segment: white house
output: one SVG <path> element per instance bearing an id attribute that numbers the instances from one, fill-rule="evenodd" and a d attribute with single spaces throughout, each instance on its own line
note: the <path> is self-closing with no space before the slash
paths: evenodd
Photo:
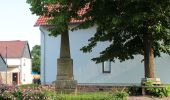
<path id="1" fill-rule="evenodd" d="M 84 54 L 81 50 L 80 52 L 80 48 L 87 44 L 89 38 L 94 34 L 96 30 L 96 26 L 95 26 L 88 29 L 84 29 L 73 31 L 69 31 L 70 39 L 71 57 L 73 60 L 74 75 L 74 79 L 78 81 L 79 84 L 113 84 L 117 85 L 126 84 L 140 84 L 141 80 L 141 78 L 144 78 L 144 66 L 143 62 L 141 62 L 143 58 L 143 56 L 137 55 L 134 60 L 130 60 L 123 62 L 119 62 L 119 60 L 118 59 L 115 63 L 111 62 L 106 62 L 98 64 L 95 64 L 95 62 L 91 61 L 91 57 L 92 58 L 98 55 L 101 50 L 106 46 L 107 46 L 107 43 L 103 43 L 99 44 L 96 48 L 94 48 L 92 53 L 90 53 Z M 52 37 L 48 36 L 49 33 L 47 29 L 48 29 L 49 25 L 47 23 L 48 18 L 41 16 L 40 16 L 37 21 L 35 25 L 35 26 L 39 26 L 39 27 L 41 34 L 41 82 L 44 84 L 50 84 L 54 81 L 56 80 L 57 68 L 57 59 L 59 58 L 60 46 L 60 36 L 56 37 Z M 155 65 L 156 77 L 160 78 L 162 83 L 170 83 L 170 77 L 169 79 L 170 73 L 170 56 L 165 54 L 163 54 L 163 56 L 155 59 Z M 75 21 L 71 21 L 69 27 L 72 27 L 80 22 L 82 22 L 78 20 L 73 20 Z"/>
<path id="2" fill-rule="evenodd" d="M 0 53 L 5 60 L 7 64 L 7 71 L 5 68 L 5 71 L 1 71 L 1 75 L 2 77 L 3 83 L 12 84 L 14 83 L 19 85 L 20 84 L 28 84 L 32 83 L 32 77 L 31 73 L 32 69 L 32 64 L 30 51 L 28 42 L 26 41 L 20 41 L 16 40 L 18 41 L 0 41 Z"/>

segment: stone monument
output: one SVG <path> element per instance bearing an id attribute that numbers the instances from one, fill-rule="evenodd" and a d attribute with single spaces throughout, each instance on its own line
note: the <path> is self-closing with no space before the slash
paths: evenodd
<path id="1" fill-rule="evenodd" d="M 66 31 L 65 32 L 61 34 L 61 44 L 60 53 L 60 57 L 61 58 L 57 59 L 57 75 L 56 79 L 55 88 L 58 93 L 71 93 L 75 92 L 77 84 L 77 82 L 78 81 L 74 80 L 73 69 L 73 60 L 71 58 L 70 52 L 69 37 L 68 30 Z"/>

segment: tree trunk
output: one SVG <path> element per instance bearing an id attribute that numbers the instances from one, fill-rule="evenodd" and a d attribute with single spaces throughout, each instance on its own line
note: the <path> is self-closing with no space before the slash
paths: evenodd
<path id="1" fill-rule="evenodd" d="M 144 64 L 145 68 L 144 66 L 145 70 L 145 78 L 155 78 L 154 67 L 154 52 L 152 44 L 153 46 L 153 40 L 152 33 L 147 33 L 145 34 L 144 35 Z"/>

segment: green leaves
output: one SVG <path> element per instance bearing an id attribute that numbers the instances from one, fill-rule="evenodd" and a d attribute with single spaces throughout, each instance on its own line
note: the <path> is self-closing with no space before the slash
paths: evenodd
<path id="1" fill-rule="evenodd" d="M 153 39 L 154 56 L 161 56 L 161 52 L 165 53 L 170 54 L 169 48 L 170 46 L 170 30 L 169 32 L 170 26 L 170 20 L 169 22 L 170 14 L 168 13 L 170 10 L 170 0 L 164 1 L 159 1 L 137 0 L 125 1 L 117 0 L 113 1 L 111 0 L 103 1 L 99 0 L 101 1 L 95 1 L 92 5 L 92 7 L 95 7 L 93 11 L 94 14 L 91 14 L 91 15 L 97 25 L 97 31 L 93 37 L 89 40 L 89 44 L 81 49 L 85 52 L 90 51 L 96 46 L 98 42 L 102 42 L 109 41 L 110 43 L 103 52 L 102 50 L 100 54 L 98 57 L 91 59 L 97 62 L 100 62 L 105 61 L 109 59 L 113 61 L 118 58 L 120 61 L 124 61 L 129 59 L 133 59 L 135 54 L 136 55 L 138 54 L 143 55 L 144 53 L 143 40 L 144 34 L 148 33 L 152 33 L 153 37 L 154 41 Z M 102 4 L 100 3 L 103 2 Z"/>
<path id="2" fill-rule="evenodd" d="M 48 12 L 48 10 L 45 6 L 45 4 L 44 0 L 27 0 L 26 2 L 30 4 L 31 8 L 30 9 L 32 12 L 32 14 L 41 15 L 42 15 Z"/>
<path id="3" fill-rule="evenodd" d="M 128 0 L 124 1 L 120 0 L 63 0 L 26 0 L 31 6 L 31 11 L 35 14 L 43 16 L 48 16 L 54 19 L 52 19 L 47 22 L 52 26 L 49 30 L 51 36 L 56 36 L 62 33 L 69 28 L 67 27 L 71 18 L 75 18 L 81 20 L 89 18 L 89 19 L 83 22 L 71 30 L 83 29 L 91 27 L 95 25 L 97 26 L 97 30 L 94 36 L 89 39 L 89 44 L 85 46 L 80 49 L 84 52 L 91 52 L 94 47 L 100 42 L 109 42 L 105 50 L 101 51 L 98 57 L 94 58 L 93 61 L 100 62 L 105 61 L 109 59 L 113 61 L 116 59 L 123 61 L 134 58 L 134 55 L 144 55 L 144 35 L 148 33 L 152 33 L 153 42 L 152 46 L 154 49 L 154 56 L 161 56 L 161 52 L 165 53 L 170 54 L 170 49 L 169 51 L 170 43 L 170 4 L 170 0 L 132 0 L 128 1 Z M 89 3 L 89 8 L 84 15 L 80 16 L 76 13 L 87 5 Z M 58 4 L 59 6 L 54 8 L 49 12 L 47 7 L 51 4 Z"/>
<path id="4" fill-rule="evenodd" d="M 55 36 L 56 36 L 64 32 L 66 31 L 64 30 L 68 30 L 67 27 L 68 24 L 67 19 L 68 19 L 67 16 L 63 15 L 65 14 L 61 14 L 48 21 L 49 24 L 54 26 L 50 28 L 49 27 L 50 34 L 48 35 Z"/>
<path id="5" fill-rule="evenodd" d="M 33 72 L 37 72 L 40 73 L 40 46 L 39 45 L 35 45 L 32 50 L 31 52 L 32 58 L 33 56 L 32 61 L 32 67 L 33 65 L 32 70 Z"/>

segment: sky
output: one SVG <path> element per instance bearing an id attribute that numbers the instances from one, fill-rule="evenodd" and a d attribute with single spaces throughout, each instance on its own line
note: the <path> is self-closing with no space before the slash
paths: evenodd
<path id="1" fill-rule="evenodd" d="M 26 0 L 1 0 L 0 7 L 0 41 L 18 40 L 21 40 L 28 41 L 31 50 L 34 45 L 39 45 L 40 43 L 40 32 L 38 27 L 34 27 L 34 25 L 38 17 L 38 16 L 32 14 L 30 10 L 29 11 L 30 5 L 26 3 Z"/>

